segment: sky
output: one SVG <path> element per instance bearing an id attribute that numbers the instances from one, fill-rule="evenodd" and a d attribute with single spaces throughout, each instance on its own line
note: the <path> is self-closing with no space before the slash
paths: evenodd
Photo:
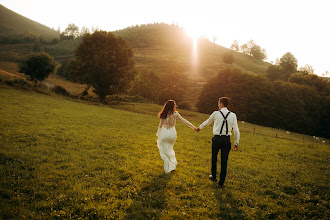
<path id="1" fill-rule="evenodd" d="M 13 11 L 56 30 L 60 27 L 61 32 L 72 22 L 80 28 L 84 26 L 90 29 L 93 27 L 108 31 L 120 30 L 130 26 L 159 22 L 181 25 L 194 37 L 203 35 L 213 42 L 213 36 L 217 37 L 216 44 L 229 48 L 235 39 L 241 45 L 252 39 L 266 51 L 268 57 L 267 62 L 274 62 L 288 52 L 292 53 L 298 61 L 298 68 L 303 67 L 307 64 L 313 67 L 315 74 L 321 75 L 330 70 L 330 30 L 329 26 L 330 18 L 330 0 L 324 0 L 92 0 L 58 0 L 54 1 L 40 0 L 0 0 L 0 4 Z M 330 77 L 330 73 L 326 76 Z"/>

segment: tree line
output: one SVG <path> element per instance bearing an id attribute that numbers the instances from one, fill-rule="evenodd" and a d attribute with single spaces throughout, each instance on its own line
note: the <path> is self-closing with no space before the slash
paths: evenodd
<path id="1" fill-rule="evenodd" d="M 231 101 L 230 109 L 237 114 L 239 119 L 245 121 L 265 126 L 284 129 L 295 132 L 329 138 L 330 134 L 330 84 L 329 82 L 314 75 L 305 75 L 297 73 L 291 76 L 288 81 L 279 80 L 273 81 L 264 76 L 245 73 L 237 69 L 229 69 L 220 72 L 204 86 L 197 105 L 199 111 L 205 113 L 209 114 L 217 109 L 217 101 L 220 95 L 230 97 Z M 323 84 L 323 89 L 319 90 L 319 84 Z M 308 79 L 313 78 L 313 81 Z"/>
<path id="2" fill-rule="evenodd" d="M 237 51 L 250 56 L 258 60 L 263 60 L 267 59 L 267 54 L 265 49 L 261 48 L 261 46 L 257 45 L 255 41 L 251 40 L 245 43 L 240 46 L 238 41 L 236 39 L 230 47 L 230 49 Z"/>
<path id="3" fill-rule="evenodd" d="M 236 69 L 222 71 L 207 83 L 202 92 L 197 107 L 200 112 L 209 113 L 216 109 L 217 99 L 221 96 L 229 96 L 232 100 L 232 110 L 237 112 L 239 119 L 257 124 L 320 136 L 329 137 L 330 97 L 330 89 L 329 82 L 313 74 L 312 67 L 306 66 L 297 70 L 297 59 L 290 53 L 285 53 L 276 63 L 268 68 L 265 76 L 244 73 Z M 129 94 L 141 96 L 151 101 L 161 103 L 169 99 L 174 99 L 180 103 L 187 85 L 188 79 L 182 66 L 178 66 L 173 69 L 159 73 L 151 70 L 144 70 L 140 71 L 136 69 L 132 50 L 125 39 L 112 33 L 103 31 L 96 31 L 92 33 L 86 33 L 81 37 L 72 57 L 60 66 L 58 72 L 73 81 L 87 84 L 87 88 L 93 87 L 101 102 L 104 102 L 106 96 L 114 94 Z M 20 66 L 20 71 L 28 75 L 31 80 L 42 80 L 59 67 L 58 63 L 48 54 L 43 51 L 28 57 Z M 44 65 L 41 71 L 35 69 Z"/>
<path id="4" fill-rule="evenodd" d="M 121 36 L 115 36 L 112 32 L 96 31 L 93 34 L 87 33 L 82 37 L 80 44 L 76 47 L 73 58 L 60 65 L 54 58 L 44 51 L 31 54 L 21 63 L 19 71 L 26 74 L 32 80 L 43 80 L 48 77 L 51 73 L 56 72 L 72 81 L 87 84 L 87 89 L 80 95 L 87 95 L 88 88 L 94 88 L 93 92 L 98 95 L 100 102 L 104 102 L 107 95 L 122 94 L 139 95 L 150 101 L 158 103 L 162 103 L 169 99 L 175 99 L 180 103 L 184 94 L 184 91 L 187 85 L 188 78 L 181 66 L 173 67 L 170 71 L 166 71 L 161 73 L 156 73 L 152 70 L 148 71 L 137 71 L 133 57 L 133 52 L 131 48 Z"/>

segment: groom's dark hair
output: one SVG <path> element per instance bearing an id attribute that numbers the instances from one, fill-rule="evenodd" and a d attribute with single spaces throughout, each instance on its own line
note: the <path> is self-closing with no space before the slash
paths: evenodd
<path id="1" fill-rule="evenodd" d="M 222 97 L 219 99 L 219 103 L 221 103 L 225 106 L 223 107 L 227 107 L 229 105 L 230 101 L 228 97 Z"/>

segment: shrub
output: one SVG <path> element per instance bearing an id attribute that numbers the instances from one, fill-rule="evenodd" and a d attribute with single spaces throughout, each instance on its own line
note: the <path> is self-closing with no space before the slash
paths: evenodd
<path id="1" fill-rule="evenodd" d="M 224 54 L 223 58 L 223 62 L 228 64 L 232 64 L 234 61 L 234 57 L 232 53 L 230 52 L 228 52 Z"/>
<path id="2" fill-rule="evenodd" d="M 190 103 L 184 102 L 178 104 L 179 109 L 186 110 L 191 110 L 191 106 L 188 104 Z"/>
<path id="3" fill-rule="evenodd" d="M 16 79 L 12 80 L 7 80 L 3 82 L 8 86 L 9 86 L 22 89 L 29 89 L 33 88 L 33 85 L 25 80 L 23 79 Z"/>
<path id="4" fill-rule="evenodd" d="M 60 86 L 55 86 L 54 91 L 56 94 L 64 95 L 65 96 L 69 96 L 69 94 L 66 90 L 66 89 Z"/>
<path id="5" fill-rule="evenodd" d="M 55 71 L 58 64 L 57 63 L 54 58 L 47 53 L 45 52 L 41 52 L 37 53 L 34 53 L 29 55 L 24 62 L 20 63 L 19 68 L 19 72 L 23 73 L 28 76 L 31 81 L 35 80 L 36 79 L 40 81 L 41 81 L 48 77 L 51 73 Z"/>

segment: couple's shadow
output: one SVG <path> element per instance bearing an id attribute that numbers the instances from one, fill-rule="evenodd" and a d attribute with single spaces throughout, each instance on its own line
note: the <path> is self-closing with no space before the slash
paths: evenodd
<path id="1" fill-rule="evenodd" d="M 215 190 L 214 195 L 218 201 L 219 204 L 217 218 L 222 219 L 245 219 L 245 216 L 243 211 L 239 209 L 239 203 L 234 197 L 230 190 L 225 188 L 226 189 L 218 189 L 218 187 L 213 186 L 215 187 L 214 192 Z"/>
<path id="2" fill-rule="evenodd" d="M 164 173 L 154 177 L 136 194 L 132 196 L 133 203 L 126 210 L 127 215 L 125 219 L 160 219 L 163 211 L 166 207 L 166 192 L 167 186 L 172 177 L 172 174 L 166 174 Z M 232 194 L 229 189 L 220 190 L 214 185 L 214 195 L 218 202 L 218 211 L 217 218 L 226 219 L 246 219 L 243 211 L 239 209 L 239 204 Z"/>
<path id="3" fill-rule="evenodd" d="M 163 173 L 163 174 L 156 176 L 146 185 L 139 191 L 139 193 L 132 196 L 133 203 L 131 205 L 126 211 L 127 215 L 125 219 L 159 219 L 161 216 L 164 209 L 166 205 L 166 193 L 165 191 L 170 180 L 173 174 L 167 174 Z"/>

